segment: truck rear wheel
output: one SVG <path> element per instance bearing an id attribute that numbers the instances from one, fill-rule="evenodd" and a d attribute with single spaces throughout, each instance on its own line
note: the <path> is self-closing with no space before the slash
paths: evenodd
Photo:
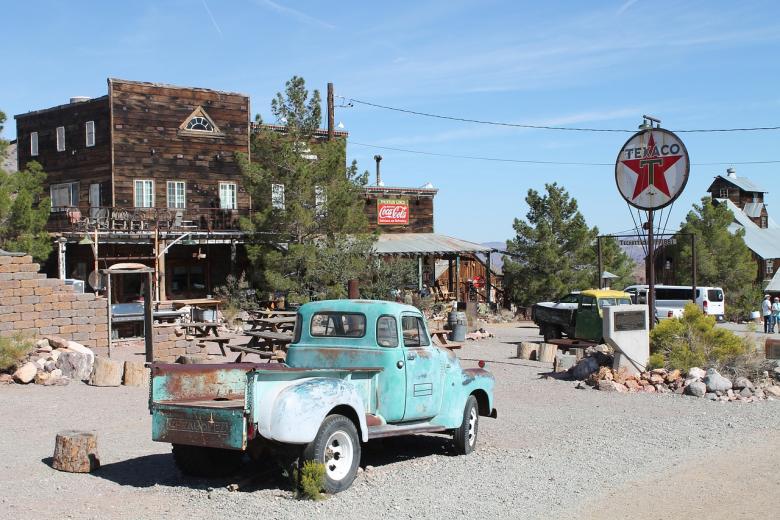
<path id="1" fill-rule="evenodd" d="M 325 482 L 324 489 L 327 493 L 334 494 L 349 488 L 356 476 L 361 457 L 361 451 L 360 440 L 355 426 L 349 418 L 341 415 L 330 415 L 323 422 L 314 440 L 305 447 L 303 454 L 303 459 L 321 462 L 325 465 Z"/>
<path id="2" fill-rule="evenodd" d="M 172 452 L 175 464 L 186 475 L 201 477 L 222 477 L 231 475 L 237 472 L 242 465 L 244 453 L 243 451 L 177 444 L 172 444 Z"/>
<path id="3" fill-rule="evenodd" d="M 454 444 L 456 449 L 459 454 L 466 455 L 472 452 L 476 445 L 479 421 L 479 414 L 476 397 L 471 394 L 466 401 L 462 423 L 460 427 L 456 429 L 453 438 Z"/>

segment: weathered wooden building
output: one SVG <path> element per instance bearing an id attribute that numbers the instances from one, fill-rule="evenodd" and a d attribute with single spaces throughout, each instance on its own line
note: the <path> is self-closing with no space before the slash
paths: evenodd
<path id="1" fill-rule="evenodd" d="M 239 228 L 239 218 L 251 211 L 251 199 L 243 188 L 236 153 L 249 154 L 249 98 L 243 94 L 115 79 L 108 79 L 108 94 L 95 99 L 73 98 L 68 104 L 16 115 L 19 166 L 36 159 L 45 169 L 52 207 L 49 229 L 58 244 L 57 258 L 48 268 L 63 278 L 87 279 L 91 272 L 122 261 L 141 262 L 158 269 L 159 299 L 204 296 L 231 271 L 239 270 L 244 235 Z M 117 290 L 119 302 L 139 295 L 141 281 L 128 277 Z"/>

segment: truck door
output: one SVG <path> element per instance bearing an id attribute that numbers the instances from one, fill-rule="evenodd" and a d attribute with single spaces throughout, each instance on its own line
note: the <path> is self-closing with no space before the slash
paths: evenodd
<path id="1" fill-rule="evenodd" d="M 405 355 L 406 377 L 406 405 L 403 420 L 410 421 L 428 419 L 438 414 L 441 402 L 443 378 L 444 371 L 443 366 L 442 352 L 431 344 L 423 319 L 416 315 L 402 315 L 402 324 L 403 346 Z"/>
<path id="2" fill-rule="evenodd" d="M 378 347 L 377 353 L 378 357 L 377 362 L 384 369 L 377 377 L 377 411 L 388 423 L 403 421 L 406 403 L 405 398 L 406 377 L 405 358 L 404 352 L 399 340 L 398 324 L 395 316 L 383 315 L 378 318 L 376 325 L 376 339 Z"/>
<path id="3" fill-rule="evenodd" d="M 576 316 L 575 335 L 578 339 L 599 341 L 602 337 L 602 322 L 597 303 L 597 299 L 592 296 L 582 295 Z"/>

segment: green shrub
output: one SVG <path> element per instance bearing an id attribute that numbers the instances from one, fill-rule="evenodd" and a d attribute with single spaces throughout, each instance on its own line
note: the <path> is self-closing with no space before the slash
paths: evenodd
<path id="1" fill-rule="evenodd" d="M 15 369 L 20 361 L 24 358 L 33 347 L 33 341 L 18 335 L 13 337 L 0 337 L 0 372 L 11 371 Z"/>
<path id="2" fill-rule="evenodd" d="M 661 321 L 650 334 L 651 352 L 653 353 L 655 362 L 659 362 L 661 355 L 669 367 L 686 370 L 694 366 L 713 366 L 721 368 L 744 354 L 747 350 L 746 340 L 723 328 L 715 327 L 715 317 L 705 315 L 695 304 L 691 303 L 685 306 L 684 315 L 678 319 L 670 319 Z"/>
<path id="3" fill-rule="evenodd" d="M 647 367 L 650 370 L 664 367 L 666 363 L 664 356 L 659 352 L 651 354 L 648 360 Z"/>
<path id="4" fill-rule="evenodd" d="M 323 498 L 322 493 L 325 481 L 325 465 L 317 461 L 310 460 L 304 462 L 300 470 L 300 475 L 298 475 L 298 469 L 294 471 L 297 483 L 297 496 L 299 499 L 319 501 Z"/>

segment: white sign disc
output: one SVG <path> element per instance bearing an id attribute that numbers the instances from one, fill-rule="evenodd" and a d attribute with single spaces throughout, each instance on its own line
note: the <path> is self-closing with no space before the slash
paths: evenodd
<path id="1" fill-rule="evenodd" d="M 622 148 L 616 160 L 615 175 L 618 188 L 624 199 L 631 205 L 640 209 L 649 210 L 660 209 L 672 203 L 682 192 L 688 180 L 690 165 L 687 149 L 681 140 L 672 132 L 658 128 L 641 130 L 632 136 Z"/>

